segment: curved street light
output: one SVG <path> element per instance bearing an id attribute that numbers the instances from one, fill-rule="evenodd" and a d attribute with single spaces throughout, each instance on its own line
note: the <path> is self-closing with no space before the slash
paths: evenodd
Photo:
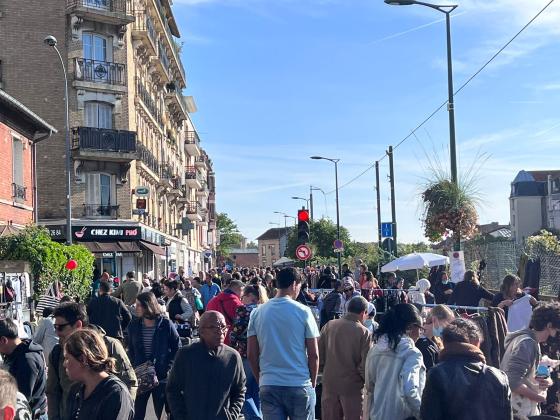
<path id="1" fill-rule="evenodd" d="M 59 58 L 63 72 L 65 84 L 65 109 L 66 113 L 65 118 L 65 144 L 66 166 L 66 182 L 67 196 L 66 205 L 67 209 L 66 222 L 66 239 L 67 245 L 72 245 L 72 222 L 71 185 L 71 162 L 70 149 L 69 120 L 69 105 L 68 82 L 66 68 L 61 54 L 57 47 L 58 40 L 53 35 L 49 35 L 42 40 L 46 45 L 53 48 L 56 52 Z"/>
<path id="2" fill-rule="evenodd" d="M 340 227 L 339 208 L 338 175 L 338 164 L 341 159 L 336 159 L 319 156 L 311 156 L 310 158 L 314 160 L 326 160 L 334 163 L 335 169 L 335 181 L 336 203 L 336 212 L 337 234 L 337 240 L 340 240 Z M 337 254 L 338 266 L 338 270 L 339 278 L 341 278 L 341 254 L 339 251 Z"/>
<path id="3" fill-rule="evenodd" d="M 451 177 L 452 182 L 456 185 L 458 181 L 456 149 L 455 128 L 454 101 L 453 76 L 452 65 L 451 42 L 450 15 L 459 5 L 441 5 L 429 3 L 421 1 L 411 0 L 384 0 L 386 4 L 399 6 L 418 5 L 431 8 L 445 14 L 447 38 L 447 56 L 448 78 L 448 104 L 449 120 L 450 142 Z"/>

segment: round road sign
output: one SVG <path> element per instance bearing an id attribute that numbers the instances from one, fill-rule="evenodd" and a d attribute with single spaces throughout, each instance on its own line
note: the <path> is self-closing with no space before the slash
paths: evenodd
<path id="1" fill-rule="evenodd" d="M 343 246 L 343 241 L 339 239 L 338 239 L 333 242 L 334 249 L 341 249 L 345 246 Z"/>
<path id="2" fill-rule="evenodd" d="M 308 245 L 302 244 L 297 247 L 296 251 L 296 255 L 297 259 L 304 261 L 308 260 L 311 256 L 311 250 Z"/>

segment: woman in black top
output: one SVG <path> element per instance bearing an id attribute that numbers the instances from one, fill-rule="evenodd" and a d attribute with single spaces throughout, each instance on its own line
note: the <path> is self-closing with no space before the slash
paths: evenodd
<path id="1" fill-rule="evenodd" d="M 500 288 L 500 292 L 495 295 L 491 305 L 497 307 L 504 309 L 506 321 L 507 320 L 509 307 L 513 304 L 514 300 L 521 298 L 526 295 L 521 289 L 522 282 L 517 276 L 509 274 L 504 277 L 502 284 Z M 535 298 L 531 297 L 530 303 L 534 307 L 537 303 Z"/>
<path id="2" fill-rule="evenodd" d="M 448 300 L 448 304 L 464 306 L 478 306 L 481 299 L 485 299 L 491 302 L 494 298 L 494 295 L 483 287 L 479 283 L 476 273 L 472 269 L 465 272 L 463 281 L 457 283 L 453 291 Z"/>
<path id="3" fill-rule="evenodd" d="M 425 322 L 424 327 L 424 336 L 418 339 L 415 344 L 422 354 L 424 363 L 427 371 L 438 363 L 438 359 L 439 353 L 443 346 L 441 339 L 441 335 L 444 327 L 451 323 L 455 317 L 453 312 L 446 305 L 437 305 L 431 309 L 430 313 Z"/>
<path id="4" fill-rule="evenodd" d="M 112 374 L 115 368 L 115 359 L 109 357 L 107 348 L 101 335 L 92 329 L 79 329 L 72 333 L 66 340 L 64 347 L 64 364 L 70 380 L 78 383 L 71 391 L 68 397 L 68 405 L 71 420 L 91 420 L 95 419 L 110 420 L 132 420 L 134 413 L 132 399 L 126 386 L 116 377 Z"/>

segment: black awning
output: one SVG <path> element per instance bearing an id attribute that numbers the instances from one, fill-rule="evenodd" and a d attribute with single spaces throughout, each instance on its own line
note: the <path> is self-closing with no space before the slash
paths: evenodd
<path id="1" fill-rule="evenodd" d="M 130 242 L 118 241 L 116 242 L 79 242 L 79 244 L 83 245 L 87 248 L 93 253 L 109 253 L 113 252 L 128 253 L 142 252 L 137 242 L 134 241 Z"/>
<path id="2" fill-rule="evenodd" d="M 165 249 L 160 246 L 144 241 L 139 241 L 139 245 L 144 249 L 148 250 L 157 255 L 165 256 L 166 254 Z"/>

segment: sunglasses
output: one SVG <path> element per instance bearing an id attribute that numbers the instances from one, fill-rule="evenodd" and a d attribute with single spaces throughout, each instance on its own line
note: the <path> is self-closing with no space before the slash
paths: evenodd
<path id="1" fill-rule="evenodd" d="M 66 327 L 72 324 L 70 323 L 66 323 L 64 324 L 53 324 L 55 330 L 60 331 L 61 331 Z"/>

